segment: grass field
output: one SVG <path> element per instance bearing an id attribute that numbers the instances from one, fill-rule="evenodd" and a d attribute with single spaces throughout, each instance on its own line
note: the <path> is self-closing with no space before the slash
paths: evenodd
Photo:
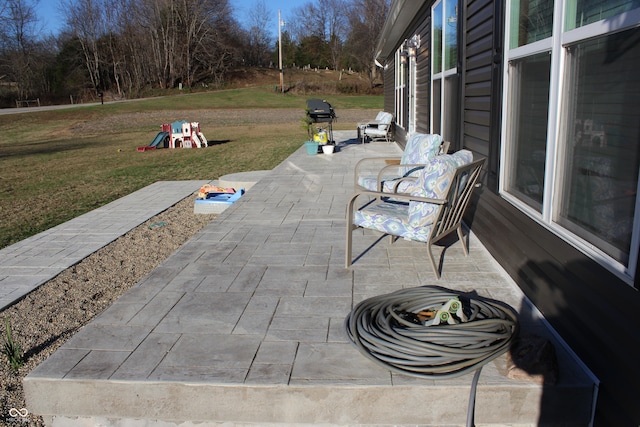
<path id="1" fill-rule="evenodd" d="M 0 237 L 0 248 L 4 247 L 96 208 L 154 182 L 164 180 L 216 179 L 225 174 L 253 170 L 272 169 L 299 147 L 308 138 L 301 124 L 307 98 L 314 97 L 275 93 L 272 86 L 162 97 L 144 100 L 20 114 L 0 115 Z M 205 149 L 156 150 L 142 153 L 136 151 L 136 147 L 148 144 L 159 130 L 161 124 L 183 119 L 200 122 L 202 130 L 213 145 Z M 382 109 L 382 96 L 343 96 L 331 95 L 330 100 L 335 109 Z M 333 129 L 354 129 L 354 123 L 339 121 Z M 265 120 L 265 116 L 273 116 L 274 120 Z"/>

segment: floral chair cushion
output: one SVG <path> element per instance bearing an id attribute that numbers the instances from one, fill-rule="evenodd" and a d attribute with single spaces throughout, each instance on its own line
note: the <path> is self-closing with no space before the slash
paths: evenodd
<path id="1" fill-rule="evenodd" d="M 426 164 L 439 153 L 442 142 L 442 137 L 437 134 L 426 134 L 416 133 L 408 140 L 400 160 L 400 164 Z M 410 171 L 407 167 L 403 172 L 405 174 Z"/>
<path id="2" fill-rule="evenodd" d="M 431 230 L 431 226 L 423 227 L 414 227 L 407 222 L 409 204 L 390 200 L 369 206 L 354 212 L 353 224 L 369 229 L 373 229 L 381 232 L 393 235 L 399 235 L 412 240 L 427 242 Z"/>
<path id="3" fill-rule="evenodd" d="M 417 241 L 428 242 L 431 229 L 441 206 L 434 204 L 419 202 L 406 203 L 390 199 L 380 202 L 374 202 L 367 206 L 355 211 L 353 223 L 359 226 Z M 462 150 L 454 154 L 437 156 L 421 171 L 417 186 L 413 190 L 412 195 L 423 197 L 442 199 L 446 197 L 449 184 L 455 175 L 456 168 L 469 163 L 473 160 L 472 152 L 466 150 Z"/>
<path id="4" fill-rule="evenodd" d="M 445 199 L 449 185 L 455 174 L 456 168 L 473 162 L 473 156 L 471 152 L 467 150 L 461 150 L 453 154 L 437 156 L 420 173 L 417 185 L 412 190 L 411 194 L 415 196 L 437 199 Z M 409 203 L 408 212 L 408 222 L 415 227 L 421 227 L 432 224 L 436 219 L 441 205 L 413 201 Z M 460 185 L 464 185 L 464 181 Z"/>
<path id="5" fill-rule="evenodd" d="M 415 133 L 407 142 L 400 160 L 400 165 L 406 165 L 427 164 L 439 153 L 442 143 L 442 136 L 435 134 L 429 134 Z M 373 176 L 362 176 L 358 178 L 358 184 L 364 188 L 373 191 L 377 191 L 377 177 Z M 403 177 L 413 176 L 417 176 L 421 167 L 412 166 L 414 167 L 399 168 L 398 171 Z M 388 192 L 392 192 L 397 180 L 401 177 L 391 177 L 393 178 L 383 180 L 383 191 Z M 400 184 L 397 190 L 399 192 L 408 192 L 412 185 L 416 185 L 406 181 Z"/>

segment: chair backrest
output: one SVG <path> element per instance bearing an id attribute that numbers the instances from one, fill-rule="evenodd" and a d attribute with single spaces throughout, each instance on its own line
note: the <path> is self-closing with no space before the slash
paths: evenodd
<path id="1" fill-rule="evenodd" d="M 442 136 L 435 134 L 430 134 L 414 133 L 409 139 L 406 144 L 405 148 L 401 157 L 400 164 L 428 164 L 435 156 L 439 154 L 442 144 Z M 411 170 L 407 167 L 405 170 L 401 171 L 404 176 Z"/>
<path id="2" fill-rule="evenodd" d="M 392 114 L 387 112 L 383 112 L 383 114 L 381 114 L 381 118 L 379 119 L 378 128 L 380 130 L 384 130 L 385 132 L 393 120 L 393 116 Z"/>
<path id="3" fill-rule="evenodd" d="M 462 166 L 457 169 L 456 174 L 451 184 L 448 197 L 449 202 L 440 209 L 439 217 L 436 221 L 432 234 L 432 240 L 437 240 L 459 226 L 462 221 L 465 212 L 480 175 L 485 159 L 483 158 L 466 165 Z"/>
<path id="4" fill-rule="evenodd" d="M 375 119 L 376 122 L 378 122 L 382 119 L 385 114 L 389 114 L 384 111 L 379 111 Z"/>
<path id="5" fill-rule="evenodd" d="M 467 150 L 461 150 L 453 154 L 437 156 L 420 172 L 418 183 L 411 194 L 417 196 L 448 201 L 443 205 L 420 202 L 410 202 L 408 222 L 413 226 L 433 226 L 435 235 L 448 232 L 459 225 L 473 190 L 475 186 L 485 159 L 474 161 L 472 153 Z"/>

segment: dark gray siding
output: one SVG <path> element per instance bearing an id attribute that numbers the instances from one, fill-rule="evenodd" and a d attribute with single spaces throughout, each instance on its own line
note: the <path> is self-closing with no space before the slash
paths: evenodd
<path id="1" fill-rule="evenodd" d="M 485 0 L 470 1 L 464 6 L 461 41 L 462 53 L 462 69 L 461 78 L 463 89 L 461 139 L 465 148 L 472 150 L 475 154 L 485 157 L 489 157 L 489 148 L 492 135 L 498 131 L 491 128 L 491 112 L 493 97 L 498 94 L 498 88 L 493 78 L 495 70 L 493 60 L 496 40 L 493 33 L 494 27 L 494 11 L 493 2 Z"/>
<path id="2" fill-rule="evenodd" d="M 420 35 L 421 44 L 417 55 L 416 88 L 416 131 L 422 133 L 430 133 L 431 106 L 430 105 L 431 93 L 430 89 L 431 75 L 431 58 L 429 54 L 431 41 L 430 35 L 431 29 L 430 8 L 426 8 L 418 22 L 418 26 L 414 34 Z"/>
<path id="3" fill-rule="evenodd" d="M 460 0 L 460 86 L 460 142 L 452 149 L 469 148 L 478 156 L 488 157 L 482 186 L 477 192 L 466 217 L 467 223 L 487 248 L 601 382 L 595 417 L 595 426 L 640 426 L 640 406 L 636 403 L 640 392 L 640 369 L 633 352 L 640 336 L 640 287 L 636 278 L 635 288 L 628 285 L 614 275 L 508 203 L 498 193 L 498 178 L 500 170 L 502 74 L 503 11 L 505 0 Z M 425 2 L 419 14 L 403 34 L 404 39 L 418 33 L 421 37 L 421 47 L 418 54 L 417 99 L 417 130 L 428 133 L 430 116 L 430 66 L 429 53 L 430 39 L 429 2 Z M 385 73 L 385 111 L 394 112 L 394 58 L 387 58 L 388 67 Z M 546 425 L 543 409 L 540 425 Z M 394 40 L 398 45 L 404 40 Z"/>
<path id="4" fill-rule="evenodd" d="M 503 3 L 490 0 L 469 0 L 463 5 L 464 27 L 462 42 L 463 123 L 461 128 L 463 145 L 478 154 L 489 158 L 483 187 L 471 207 L 467 220 L 477 236 L 561 335 L 601 381 L 596 413 L 596 426 L 638 426 L 640 421 L 640 406 L 636 403 L 640 392 L 640 369 L 626 344 L 637 343 L 640 336 L 640 296 L 637 290 L 626 284 L 608 271 L 506 202 L 497 192 L 499 170 L 501 89 L 502 85 L 501 67 Z"/>
<path id="5" fill-rule="evenodd" d="M 395 113 L 394 109 L 395 109 L 394 103 L 395 95 L 395 59 L 390 57 L 383 71 L 384 75 L 384 105 L 383 107 L 384 111 L 394 114 Z"/>
<path id="6" fill-rule="evenodd" d="M 472 207 L 473 215 L 468 221 L 473 231 L 496 259 L 572 348 L 601 381 L 596 410 L 596 426 L 637 426 L 640 414 L 637 398 L 640 394 L 640 369 L 631 350 L 632 343 L 637 343 L 640 329 L 640 321 L 637 314 L 640 308 L 638 291 L 622 282 L 613 275 L 568 244 L 527 217 L 485 186 L 477 203 Z"/>

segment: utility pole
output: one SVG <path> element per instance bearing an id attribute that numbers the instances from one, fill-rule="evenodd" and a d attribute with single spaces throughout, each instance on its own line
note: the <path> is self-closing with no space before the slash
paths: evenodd
<path id="1" fill-rule="evenodd" d="M 278 23 L 279 57 L 279 64 L 280 78 L 280 82 L 281 92 L 284 93 L 284 77 L 283 73 L 282 50 L 282 41 L 281 30 L 283 23 L 281 19 L 281 12 L 279 8 L 278 13 Z"/>

